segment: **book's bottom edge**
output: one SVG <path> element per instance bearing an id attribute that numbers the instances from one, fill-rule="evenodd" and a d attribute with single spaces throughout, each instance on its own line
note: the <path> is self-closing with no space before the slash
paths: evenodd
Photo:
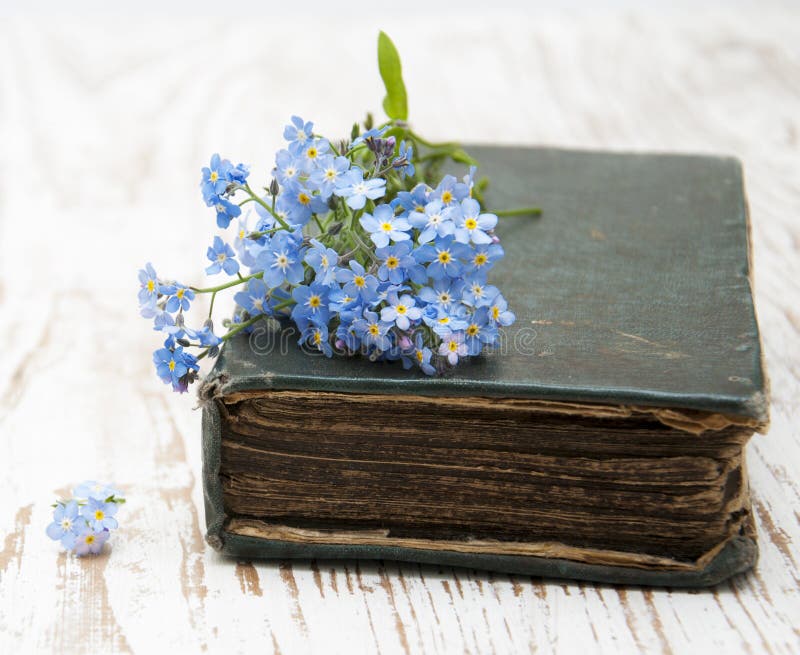
<path id="1" fill-rule="evenodd" d="M 621 564 L 599 564 L 556 557 L 529 555 L 511 555 L 486 552 L 463 552 L 439 549 L 413 548 L 397 545 L 374 545 L 335 543 L 304 543 L 233 533 L 224 529 L 209 538 L 209 542 L 226 556 L 250 559 L 269 559 L 384 560 L 443 566 L 450 566 L 546 578 L 561 578 L 613 584 L 678 587 L 706 587 L 715 585 L 735 575 L 751 569 L 758 560 L 758 546 L 753 534 L 738 535 L 729 539 L 697 568 L 659 569 Z"/>

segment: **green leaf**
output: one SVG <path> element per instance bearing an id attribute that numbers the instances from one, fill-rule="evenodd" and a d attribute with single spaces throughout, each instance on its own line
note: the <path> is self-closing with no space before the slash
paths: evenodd
<path id="1" fill-rule="evenodd" d="M 381 31 L 378 38 L 378 61 L 380 73 L 386 89 L 386 95 L 383 101 L 383 108 L 390 119 L 407 121 L 408 113 L 406 89 L 402 77 L 402 68 L 398 52 L 388 35 Z"/>

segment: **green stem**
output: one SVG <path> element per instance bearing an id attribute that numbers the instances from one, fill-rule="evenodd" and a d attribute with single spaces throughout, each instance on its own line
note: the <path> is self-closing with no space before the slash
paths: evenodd
<path id="1" fill-rule="evenodd" d="M 419 142 L 422 145 L 429 148 L 440 149 L 450 149 L 459 148 L 461 144 L 454 142 L 441 142 L 437 143 L 428 141 L 420 136 L 412 130 L 409 129 L 408 131 L 412 138 Z"/>
<path id="2" fill-rule="evenodd" d="M 196 293 L 214 293 L 231 287 L 236 286 L 255 278 L 259 278 L 263 276 L 263 272 L 259 272 L 227 283 L 225 283 L 215 287 L 204 288 L 190 287 L 189 288 Z"/>
<path id="3" fill-rule="evenodd" d="M 285 230 L 291 231 L 290 226 L 275 212 L 273 208 L 265 202 L 253 192 L 248 183 L 243 186 L 239 187 L 246 191 L 250 195 L 252 199 L 266 209 Z"/>
<path id="4" fill-rule="evenodd" d="M 294 304 L 296 304 L 294 298 L 289 298 L 277 304 L 273 308 L 274 311 L 278 311 L 289 307 Z"/>
<path id="5" fill-rule="evenodd" d="M 533 207 L 528 207 L 524 208 L 520 208 L 496 211 L 492 212 L 499 217 L 523 216 L 527 215 L 534 216 L 540 216 L 542 212 L 541 208 Z"/>
<path id="6" fill-rule="evenodd" d="M 212 315 L 214 304 L 217 292 L 217 291 L 212 292 L 208 317 L 210 319 Z"/>

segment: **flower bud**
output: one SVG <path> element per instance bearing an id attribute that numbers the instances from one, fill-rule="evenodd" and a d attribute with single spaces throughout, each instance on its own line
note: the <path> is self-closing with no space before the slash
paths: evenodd
<path id="1" fill-rule="evenodd" d="M 269 188 L 269 192 L 273 197 L 278 195 L 280 188 L 277 180 L 274 176 L 270 183 Z"/>

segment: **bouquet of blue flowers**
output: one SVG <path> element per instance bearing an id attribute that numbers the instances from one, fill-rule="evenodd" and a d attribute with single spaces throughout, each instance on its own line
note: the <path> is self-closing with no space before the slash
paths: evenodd
<path id="1" fill-rule="evenodd" d="M 500 214 L 539 213 L 533 208 L 490 213 L 481 209 L 482 193 L 488 181 L 475 179 L 476 163 L 457 143 L 430 143 L 413 131 L 407 121 L 407 100 L 398 53 L 389 38 L 381 32 L 378 43 L 379 68 L 387 90 L 383 105 L 389 120 L 375 126 L 370 115 L 362 126 L 354 124 L 348 139 L 333 141 L 315 132 L 313 124 L 294 115 L 282 133 L 288 144 L 276 154 L 271 183 L 258 190 L 251 187 L 249 166 L 213 155 L 201 175 L 202 200 L 215 212 L 217 226 L 225 231 L 235 222 L 233 239 L 215 236 L 207 252 L 207 274 L 232 278 L 218 285 L 200 288 L 160 278 L 149 263 L 140 272 L 139 309 L 167 339 L 153 356 L 159 378 L 184 392 L 199 373 L 199 359 L 217 354 L 222 343 L 242 331 L 253 331 L 261 320 L 274 319 L 293 322 L 299 333 L 299 344 L 328 356 L 361 354 L 375 361 L 400 361 L 405 368 L 417 367 L 432 376 L 498 343 L 500 329 L 516 320 L 500 290 L 488 282 L 488 271 L 505 254 L 494 231 Z M 224 321 L 225 334 L 215 333 L 212 315 L 216 294 L 236 287 L 234 318 Z M 201 327 L 190 327 L 184 318 L 197 294 L 210 294 L 211 308 Z M 441 172 L 447 161 L 469 167 L 462 179 Z"/>

